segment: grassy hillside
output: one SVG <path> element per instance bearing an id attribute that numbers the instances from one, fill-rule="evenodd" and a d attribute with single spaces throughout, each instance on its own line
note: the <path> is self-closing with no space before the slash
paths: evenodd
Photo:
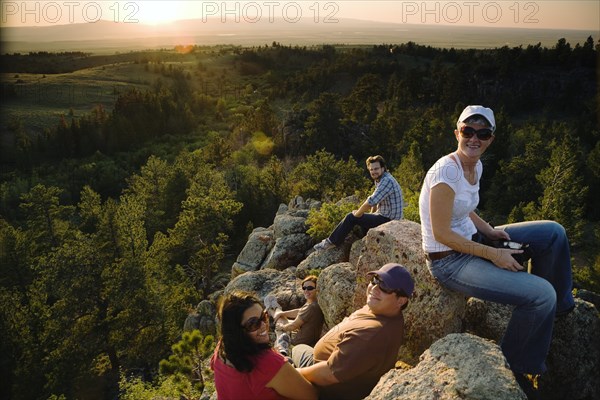
<path id="1" fill-rule="evenodd" d="M 90 112 L 95 106 L 100 105 L 110 111 L 119 95 L 130 90 L 151 90 L 159 81 L 165 85 L 171 85 L 173 69 L 181 71 L 189 77 L 190 90 L 217 96 L 224 93 L 234 94 L 240 90 L 242 84 L 231 68 L 231 56 L 227 57 L 223 56 L 224 48 L 213 48 L 205 52 L 197 51 L 193 54 L 181 54 L 178 50 L 137 52 L 124 55 L 78 57 L 79 61 L 72 62 L 69 56 L 48 58 L 43 56 L 33 57 L 35 61 L 23 62 L 23 70 L 32 69 L 31 64 L 37 64 L 36 69 L 72 69 L 74 71 L 54 74 L 46 73 L 0 72 L 3 104 L 0 110 L 0 133 L 4 144 L 11 143 L 10 130 L 19 120 L 25 130 L 31 134 L 40 134 L 47 128 L 56 126 L 62 115 L 68 119 L 80 117 Z M 13 63 L 14 59 L 4 56 L 4 63 Z"/>

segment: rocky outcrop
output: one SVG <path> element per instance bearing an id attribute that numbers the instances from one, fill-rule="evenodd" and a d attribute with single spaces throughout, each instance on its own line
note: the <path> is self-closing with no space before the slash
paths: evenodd
<path id="1" fill-rule="evenodd" d="M 261 266 L 261 269 L 268 268 L 281 270 L 292 266 L 296 266 L 305 256 L 306 251 L 311 247 L 314 242 L 309 235 L 302 233 L 294 233 L 277 239 L 273 248 Z"/>
<path id="2" fill-rule="evenodd" d="M 594 304 L 595 308 L 600 311 L 600 294 L 596 293 L 583 289 L 577 289 L 576 293 L 577 297 L 588 302 Z"/>
<path id="3" fill-rule="evenodd" d="M 466 330 L 482 337 L 494 340 L 499 343 L 502 337 L 512 313 L 513 306 L 490 302 L 475 298 L 469 298 L 467 305 L 467 310 L 465 318 L 466 326 Z"/>
<path id="4" fill-rule="evenodd" d="M 370 271 L 390 262 L 399 263 L 407 268 L 415 282 L 415 293 L 404 313 L 406 342 L 400 349 L 399 358 L 405 362 L 413 365 L 420 355 L 435 341 L 450 333 L 461 332 L 466 308 L 466 298 L 460 294 L 441 287 L 428 271 L 421 245 L 420 225 L 411 221 L 403 220 L 401 221 L 392 221 L 370 230 L 360 243 L 353 246 L 350 262 L 357 267 L 357 285 L 354 300 L 354 309 L 358 308 L 365 304 L 367 280 L 363 278 Z"/>
<path id="5" fill-rule="evenodd" d="M 279 303 L 283 309 L 288 309 L 297 308 L 305 303 L 305 299 L 301 291 L 299 281 L 296 277 L 294 269 L 291 268 L 283 271 L 268 269 L 250 272 L 240 275 L 231 281 L 224 290 L 226 294 L 236 289 L 253 292 L 262 300 L 266 295 L 270 294 L 275 295 Z"/>
<path id="6" fill-rule="evenodd" d="M 198 304 L 193 312 L 189 314 L 184 323 L 184 331 L 200 330 L 205 335 L 216 335 L 217 330 L 216 328 L 217 324 L 216 317 L 216 308 L 214 303 L 208 300 L 203 300 Z"/>
<path id="7" fill-rule="evenodd" d="M 543 399 L 567 399 L 575 400 L 600 399 L 600 380 L 598 372 L 600 365 L 600 318 L 597 309 L 591 303 L 575 298 L 576 306 L 573 312 L 555 321 L 552 341 L 547 361 L 548 373 L 544 374 L 541 381 Z"/>
<path id="8" fill-rule="evenodd" d="M 596 370 L 600 361 L 600 343 L 597 338 L 600 331 L 600 318 L 594 305 L 576 297 L 575 302 L 575 308 L 569 315 L 556 319 L 550 351 L 546 361 L 548 372 L 541 379 L 542 399 L 567 399 L 579 400 L 600 398 L 600 381 L 597 376 Z M 477 335 L 499 342 L 508 323 L 512 312 L 512 307 L 484 301 L 477 299 L 470 299 L 467 315 L 467 329 Z M 596 375 L 594 379 L 589 378 Z"/>
<path id="9" fill-rule="evenodd" d="M 393 370 L 384 375 L 368 397 L 369 400 L 440 400 L 471 399 L 508 400 L 527 399 L 518 386 L 511 372 L 506 366 L 500 348 L 492 342 L 470 334 L 451 334 L 432 344 L 430 348 L 421 355 L 420 361 L 416 367 L 407 371 Z"/>
<path id="10" fill-rule="evenodd" d="M 525 399 L 506 365 L 498 346 L 512 311 L 511 307 L 465 297 L 441 287 L 428 271 L 422 250 L 419 224 L 408 221 L 393 221 L 370 230 L 364 238 L 335 249 L 315 252 L 310 248 L 314 243 L 306 234 L 305 219 L 310 208 L 319 206 L 296 197 L 290 204 L 281 206 L 272 227 L 255 229 L 232 269 L 233 278 L 223 291 L 227 292 L 236 288 L 255 292 L 261 298 L 273 293 L 285 310 L 299 307 L 305 302 L 299 282 L 311 270 L 321 270 L 318 283 L 320 304 L 328 327 L 333 326 L 356 309 L 364 305 L 367 282 L 365 274 L 389 262 L 398 262 L 409 270 L 415 281 L 415 293 L 404 313 L 406 340 L 399 353 L 399 360 L 407 362 L 409 369 L 391 371 L 383 377 L 368 399 Z M 548 371 L 541 379 L 542 397 L 546 400 L 570 399 L 583 400 L 600 398 L 600 382 L 596 372 L 600 366 L 600 346 L 597 339 L 600 329 L 598 310 L 590 303 L 576 298 L 576 308 L 572 313 L 556 321 L 552 345 L 547 359 Z M 197 311 L 186 324 L 200 327 Z M 589 300 L 599 301 L 596 294 L 579 290 Z"/>
<path id="11" fill-rule="evenodd" d="M 246 244 L 238 256 L 236 261 L 232 267 L 232 279 L 245 272 L 258 270 L 275 244 L 274 231 L 263 227 L 254 229 L 250 235 Z"/>
<path id="12" fill-rule="evenodd" d="M 350 251 L 351 243 L 344 242 L 344 244 L 325 250 L 312 252 L 299 264 L 297 268 L 299 272 L 314 270 L 321 270 L 331 265 L 348 261 Z"/>
<path id="13" fill-rule="evenodd" d="M 240 253 L 231 270 L 232 278 L 249 271 L 268 268 L 272 269 L 283 270 L 289 267 L 295 267 L 306 258 L 306 253 L 315 242 L 306 232 L 306 219 L 311 208 L 319 207 L 321 203 L 311 200 L 304 201 L 303 197 L 298 196 L 291 200 L 289 205 L 281 205 L 275 217 L 273 225 L 267 228 L 256 228 L 250 235 L 248 241 Z"/>
<path id="14" fill-rule="evenodd" d="M 349 263 L 338 263 L 330 266 L 323 270 L 319 276 L 317 285 L 319 289 L 318 296 L 318 300 L 325 319 L 325 325 L 329 328 L 333 327 L 354 311 L 352 304 L 352 300 L 355 292 L 356 282 L 356 275 L 355 268 Z"/>
<path id="15" fill-rule="evenodd" d="M 308 215 L 308 211 L 303 209 L 295 212 L 294 215 L 289 212 L 282 213 L 275 216 L 273 228 L 276 239 L 289 235 L 298 233 L 302 234 L 306 233 L 307 228 L 306 223 L 306 219 Z"/>

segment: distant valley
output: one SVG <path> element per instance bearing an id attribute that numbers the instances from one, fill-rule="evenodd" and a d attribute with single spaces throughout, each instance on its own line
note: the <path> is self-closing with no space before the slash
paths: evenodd
<path id="1" fill-rule="evenodd" d="M 1 31 L 1 50 L 2 54 L 38 51 L 58 52 L 69 51 L 86 51 L 105 54 L 122 51 L 163 48 L 171 48 L 176 45 L 207 45 L 228 44 L 246 46 L 270 45 L 274 41 L 284 45 L 305 45 L 336 44 L 367 45 L 387 43 L 394 44 L 410 42 L 442 48 L 488 48 L 525 46 L 538 43 L 551 48 L 560 38 L 564 38 L 573 45 L 584 42 L 590 34 L 597 41 L 598 32 L 574 30 L 530 29 L 413 24 L 387 23 L 350 19 L 342 19 L 334 23 L 313 22 L 303 20 L 293 24 L 284 20 L 230 23 L 223 23 L 219 20 L 189 19 L 161 25 L 149 25 L 100 21 L 93 23 L 86 23 L 37 27 L 4 27 Z"/>

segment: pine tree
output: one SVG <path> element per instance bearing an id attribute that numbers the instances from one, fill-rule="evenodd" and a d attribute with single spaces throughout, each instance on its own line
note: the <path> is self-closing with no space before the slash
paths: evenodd
<path id="1" fill-rule="evenodd" d="M 553 148 L 548 166 L 539 173 L 536 178 L 544 189 L 543 196 L 539 199 L 537 213 L 539 218 L 555 220 L 564 226 L 573 245 L 578 244 L 582 236 L 585 223 L 584 217 L 585 201 L 588 188 L 584 184 L 580 163 L 583 158 L 578 139 L 571 133 L 567 133 L 561 142 L 552 144 Z"/>

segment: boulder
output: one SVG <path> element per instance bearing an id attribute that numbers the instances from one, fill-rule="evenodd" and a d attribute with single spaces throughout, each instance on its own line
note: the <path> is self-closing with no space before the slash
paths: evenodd
<path id="1" fill-rule="evenodd" d="M 566 399 L 575 400 L 600 399 L 600 376 L 598 372 L 600 368 L 600 342 L 598 338 L 600 334 L 600 318 L 597 310 L 593 304 L 577 298 L 575 300 L 576 307 L 571 313 L 556 320 L 549 354 L 546 361 L 548 372 L 542 376 L 541 383 L 542 398 L 552 400 Z"/>
<path id="2" fill-rule="evenodd" d="M 215 336 L 217 332 L 216 309 L 214 303 L 208 300 L 202 300 L 197 306 L 194 312 L 189 314 L 185 321 L 183 330 L 186 331 L 199 330 L 204 335 L 210 335 Z"/>
<path id="3" fill-rule="evenodd" d="M 236 261 L 232 267 L 232 278 L 235 278 L 236 276 L 248 271 L 255 271 L 259 268 L 275 244 L 274 234 L 273 230 L 265 228 L 257 228 L 250 234 L 246 244 L 238 256 Z"/>
<path id="4" fill-rule="evenodd" d="M 290 268 L 283 271 L 279 271 L 272 269 L 266 269 L 255 271 L 247 272 L 238 276 L 231 281 L 229 283 L 224 290 L 225 294 L 237 289 L 255 293 L 262 301 L 266 295 L 271 294 L 275 295 L 282 308 L 286 310 L 300 307 L 306 302 L 300 286 L 300 281 L 296 278 L 294 269 Z"/>
<path id="5" fill-rule="evenodd" d="M 467 305 L 467 310 L 465 319 L 466 323 L 466 330 L 481 337 L 493 340 L 498 343 L 500 342 L 512 313 L 514 307 L 510 305 L 506 305 L 482 300 L 475 298 L 469 298 Z"/>
<path id="6" fill-rule="evenodd" d="M 417 366 L 407 371 L 401 370 L 393 370 L 384 375 L 368 397 L 369 400 L 452 400 L 456 399 L 471 400 L 507 400 L 526 399 L 525 395 L 518 386 L 510 370 L 506 366 L 500 347 L 490 341 L 466 333 L 464 334 L 451 334 L 435 342 L 428 350 L 423 353 Z"/>
<path id="7" fill-rule="evenodd" d="M 288 212 L 289 209 L 288 205 L 282 204 L 280 204 L 276 213 L 276 215 L 280 215 L 285 213 Z M 290 203 L 291 205 L 291 202 Z"/>
<path id="8" fill-rule="evenodd" d="M 300 196 L 296 196 L 290 201 L 287 207 L 292 212 L 296 212 L 300 210 L 309 210 L 315 208 L 321 208 L 321 202 L 316 200 L 310 199 L 305 200 Z"/>
<path id="9" fill-rule="evenodd" d="M 302 261 L 298 265 L 297 269 L 303 273 L 312 270 L 321 270 L 331 265 L 349 261 L 350 243 L 345 242 L 341 246 L 337 246 L 327 249 L 328 250 L 313 251 Z"/>
<path id="10" fill-rule="evenodd" d="M 261 269 L 269 268 L 273 269 L 282 270 L 292 266 L 297 266 L 299 262 L 303 260 L 306 252 L 311 246 L 313 244 L 313 240 L 309 235 L 302 233 L 295 233 L 276 239 L 275 244 L 261 266 Z"/>
<path id="11" fill-rule="evenodd" d="M 600 294 L 584 289 L 577 289 L 576 294 L 577 297 L 588 302 L 593 304 L 596 308 L 598 310 L 600 310 Z"/>
<path id="12" fill-rule="evenodd" d="M 569 314 L 556 320 L 554 328 L 552 342 L 546 362 L 548 370 L 541 378 L 540 386 L 543 399 L 556 400 L 567 398 L 577 400 L 600 398 L 600 380 L 597 373 L 592 372 L 600 370 L 600 343 L 597 338 L 600 331 L 600 318 L 594 305 L 575 297 L 575 309 Z M 499 342 L 508 324 L 512 311 L 512 307 L 471 298 L 469 302 L 467 317 L 467 329 L 477 335 Z"/>
<path id="13" fill-rule="evenodd" d="M 284 213 L 275 216 L 273 226 L 275 238 L 276 239 L 289 235 L 299 233 L 305 233 L 307 229 L 306 222 L 306 217 L 298 216 L 293 216 L 288 213 Z"/>
<path id="14" fill-rule="evenodd" d="M 338 263 L 330 266 L 324 269 L 319 276 L 317 284 L 319 289 L 318 296 L 318 301 L 324 315 L 326 327 L 330 328 L 341 322 L 343 318 L 351 314 L 354 310 L 352 306 L 352 299 L 354 295 L 356 283 L 356 277 L 355 268 L 349 263 Z"/>
<path id="15" fill-rule="evenodd" d="M 466 306 L 466 298 L 461 294 L 443 288 L 429 273 L 421 246 L 421 233 L 419 224 L 406 220 L 392 221 L 369 230 L 367 234 L 362 240 L 363 244 L 355 244 L 351 252 L 350 263 L 357 266 L 357 282 L 354 300 L 354 310 L 365 305 L 367 281 L 365 273 L 379 268 L 384 264 L 392 262 L 402 264 L 411 274 L 415 283 L 415 293 L 404 313 L 406 334 L 405 344 L 401 347 L 399 357 L 404 362 L 414 364 L 420 355 L 435 341 L 451 333 L 462 332 Z"/>

